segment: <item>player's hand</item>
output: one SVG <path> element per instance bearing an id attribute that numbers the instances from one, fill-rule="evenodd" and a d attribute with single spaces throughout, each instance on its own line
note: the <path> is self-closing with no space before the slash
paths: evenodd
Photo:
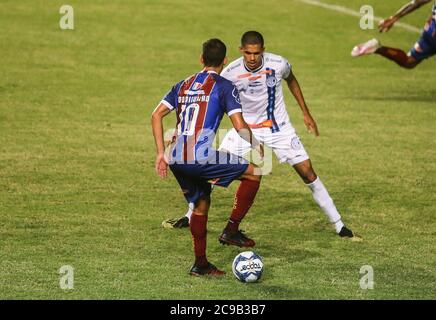
<path id="1" fill-rule="evenodd" d="M 379 27 L 379 32 L 388 32 L 398 19 L 392 16 L 388 18 L 379 22 L 378 29 Z"/>
<path id="2" fill-rule="evenodd" d="M 156 173 L 162 178 L 166 178 L 167 176 L 168 163 L 166 159 L 164 154 L 159 154 L 156 156 L 155 167 Z"/>
<path id="3" fill-rule="evenodd" d="M 316 122 L 314 120 L 310 114 L 305 114 L 304 117 L 304 122 L 309 132 L 314 134 L 315 136 L 319 136 L 319 133 Z"/>

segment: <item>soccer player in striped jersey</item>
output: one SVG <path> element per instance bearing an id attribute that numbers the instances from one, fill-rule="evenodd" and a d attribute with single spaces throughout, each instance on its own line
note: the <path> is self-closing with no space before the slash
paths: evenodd
<path id="1" fill-rule="evenodd" d="M 220 75 L 233 82 L 240 94 L 243 116 L 246 122 L 251 126 L 254 136 L 262 143 L 270 147 L 276 155 L 280 163 L 288 163 L 293 167 L 311 191 L 315 201 L 320 207 L 334 227 L 337 234 L 342 237 L 354 237 L 353 232 L 345 226 L 333 201 L 323 183 L 314 171 L 310 159 L 292 125 L 286 110 L 281 83 L 283 79 L 302 110 L 304 122 L 308 130 L 318 136 L 318 128 L 307 107 L 301 89 L 289 63 L 284 57 L 270 53 L 264 51 L 264 41 L 262 35 L 255 31 L 248 31 L 242 36 L 240 50 L 242 57 L 229 64 Z M 231 130 L 225 137 L 220 146 L 220 150 L 225 150 L 237 155 L 242 156 L 249 152 L 250 145 L 239 138 L 235 130 Z M 164 227 L 189 227 L 189 217 L 191 212 L 190 208 L 183 218 L 167 220 L 163 222 Z"/>
<path id="2" fill-rule="evenodd" d="M 382 46 L 379 41 L 375 38 L 354 47 L 351 53 L 352 57 L 356 57 L 375 53 L 393 61 L 403 68 L 410 69 L 414 68 L 424 60 L 436 54 L 436 0 L 435 1 L 432 10 L 432 14 L 425 25 L 421 36 L 407 54 L 400 49 Z M 386 32 L 401 18 L 432 1 L 430 0 L 413 0 L 402 7 L 392 16 L 380 22 L 379 27 L 380 32 Z"/>
<path id="3" fill-rule="evenodd" d="M 225 187 L 235 180 L 241 180 L 235 199 L 229 222 L 221 235 L 222 242 L 245 247 L 254 247 L 254 241 L 245 236 L 239 229 L 239 224 L 253 203 L 260 184 L 261 176 L 256 174 L 256 166 L 237 156 L 227 153 L 214 150 L 212 146 L 216 132 L 225 113 L 229 116 L 234 127 L 240 136 L 263 156 L 263 148 L 253 136 L 249 127 L 242 117 L 238 91 L 232 83 L 219 75 L 226 61 L 226 48 L 224 43 L 218 39 L 211 39 L 203 44 L 202 62 L 204 66 L 203 70 L 176 84 L 167 94 L 152 114 L 152 125 L 157 151 L 155 166 L 158 176 L 166 177 L 168 165 L 176 178 L 187 201 L 194 204 L 190 224 L 195 256 L 195 261 L 189 273 L 195 276 L 209 275 L 219 276 L 225 273 L 208 261 L 206 254 L 207 218 L 211 201 L 210 197 L 212 184 Z M 172 111 L 176 111 L 177 129 L 174 140 L 169 149 L 169 156 L 164 155 L 165 148 L 163 137 L 163 119 Z"/>

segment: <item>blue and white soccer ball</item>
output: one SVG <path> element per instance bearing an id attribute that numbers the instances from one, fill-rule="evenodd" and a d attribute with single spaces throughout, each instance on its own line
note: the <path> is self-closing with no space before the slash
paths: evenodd
<path id="1" fill-rule="evenodd" d="M 263 272 L 263 262 L 262 257 L 255 253 L 251 251 L 246 251 L 237 255 L 234 260 L 232 265 L 232 269 L 234 274 L 236 278 L 242 282 L 254 282 L 258 281 L 261 277 Z"/>

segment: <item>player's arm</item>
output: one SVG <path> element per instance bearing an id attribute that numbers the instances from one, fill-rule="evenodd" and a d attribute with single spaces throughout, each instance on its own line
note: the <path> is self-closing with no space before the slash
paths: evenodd
<path id="1" fill-rule="evenodd" d="M 241 112 L 237 112 L 230 115 L 230 118 L 233 126 L 240 136 L 242 138 L 251 144 L 252 148 L 255 149 L 260 155 L 262 159 L 264 155 L 264 153 L 263 147 L 260 143 L 254 136 L 250 128 L 243 118 Z"/>
<path id="2" fill-rule="evenodd" d="M 171 111 L 165 104 L 161 103 L 154 111 L 152 114 L 151 121 L 153 133 L 154 138 L 156 147 L 156 154 L 155 169 L 158 175 L 164 179 L 167 175 L 167 170 L 168 164 L 165 158 L 164 154 L 165 148 L 163 130 L 163 118 L 171 112 Z"/>
<path id="3" fill-rule="evenodd" d="M 319 132 L 315 120 L 313 119 L 307 106 L 301 89 L 297 80 L 291 70 L 288 77 L 284 79 L 286 82 L 289 89 L 293 95 L 297 102 L 303 114 L 304 123 L 309 131 L 310 132 L 315 134 L 315 136 L 319 136 Z"/>
<path id="4" fill-rule="evenodd" d="M 430 2 L 432 0 L 413 0 L 408 3 L 402 7 L 392 16 L 384 20 L 380 21 L 379 25 L 378 27 L 380 32 L 385 32 L 389 31 L 392 26 L 401 18 L 406 15 L 414 11 L 423 5 Z"/>

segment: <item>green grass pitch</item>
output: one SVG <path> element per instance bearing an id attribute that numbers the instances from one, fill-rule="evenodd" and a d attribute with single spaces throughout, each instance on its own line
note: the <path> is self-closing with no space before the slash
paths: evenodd
<path id="1" fill-rule="evenodd" d="M 349 51 L 356 44 L 377 36 L 384 44 L 408 50 L 420 35 L 397 27 L 380 36 L 376 30 L 360 30 L 359 18 L 294 1 L 173 1 L 165 0 L 27 1 L 1 0 L 0 5 L 0 271 L 0 299 L 436 299 L 436 58 L 425 61 L 414 70 L 404 70 L 377 55 L 352 59 Z M 274 162 L 273 173 L 264 178 L 256 201 L 241 227 L 258 242 L 255 251 L 264 257 L 265 271 L 261 282 L 247 285 L 238 282 L 231 273 L 231 262 L 240 249 L 220 246 L 217 239 L 229 215 L 236 184 L 214 191 L 208 226 L 208 257 L 228 273 L 223 279 L 192 278 L 186 274 L 193 260 L 192 241 L 188 230 L 163 230 L 161 220 L 183 214 L 186 204 L 173 176 L 161 181 L 154 173 L 154 146 L 149 116 L 161 98 L 174 83 L 201 69 L 199 58 L 202 42 L 215 36 L 227 43 L 229 59 L 240 57 L 237 48 L 241 34 L 250 29 L 259 30 L 265 37 L 267 50 L 288 58 L 299 81 L 311 112 L 318 124 L 321 136 L 316 138 L 306 132 L 300 110 L 287 90 L 285 96 L 290 116 L 319 174 L 347 224 L 364 238 L 363 243 L 340 239 L 312 199 L 310 193 L 290 167 Z M 342 5 L 358 11 L 362 4 L 373 4 L 377 16 L 384 17 L 394 13 L 405 1 L 345 0 L 324 0 L 325 3 Z M 75 30 L 61 30 L 59 9 L 65 3 L 74 7 Z M 429 4 L 403 19 L 405 23 L 421 28 L 431 12 Z M 74 289 L 61 290 L 59 269 L 64 265 L 74 266 Z M 374 288 L 365 290 L 360 287 L 360 267 L 371 265 L 374 271 Z M 172 114 L 164 123 L 170 129 L 176 120 Z M 220 127 L 230 128 L 227 119 Z"/>

